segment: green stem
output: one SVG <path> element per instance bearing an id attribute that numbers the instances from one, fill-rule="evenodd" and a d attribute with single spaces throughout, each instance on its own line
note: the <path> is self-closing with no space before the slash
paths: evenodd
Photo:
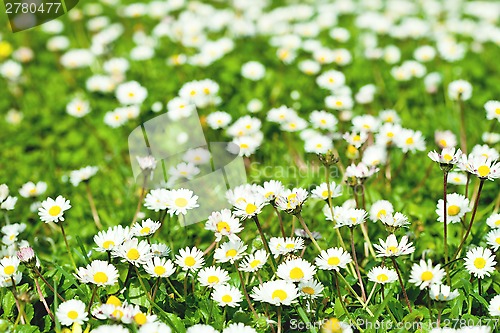
<path id="1" fill-rule="evenodd" d="M 310 239 L 320 253 L 322 251 L 321 247 L 319 245 L 314 238 L 314 237 L 309 229 L 306 224 L 300 212 L 296 215 L 305 231 L 308 235 Z"/>
<path id="2" fill-rule="evenodd" d="M 451 286 L 451 282 L 448 263 L 448 252 L 447 231 L 447 213 L 448 215 L 447 208 L 447 182 L 448 172 L 444 171 L 443 184 L 443 195 L 444 209 L 443 213 L 444 219 L 444 224 L 443 228 L 444 236 L 444 247 L 445 265 L 447 282 L 449 286 Z"/>
<path id="3" fill-rule="evenodd" d="M 277 265 L 273 254 L 270 249 L 269 245 L 265 236 L 263 232 L 263 230 L 258 218 L 256 214 L 254 217 L 253 215 L 253 219 L 256 225 L 263 243 L 263 244 L 271 259 L 272 264 L 272 268 L 275 273 L 276 271 Z"/>
<path id="4" fill-rule="evenodd" d="M 67 239 L 62 220 L 61 222 L 60 220 L 59 224 L 64 240 L 66 247 L 68 253 L 71 261 L 76 270 L 77 268 L 76 264 L 75 262 L 70 248 Z"/>
<path id="5" fill-rule="evenodd" d="M 403 292 L 404 297 L 410 313 L 412 312 L 411 304 L 407 295 L 406 289 L 405 289 L 401 274 L 398 267 L 397 263 L 394 257 L 391 257 L 393 264 L 394 267 L 396 271 L 398 278 L 400 284 Z"/>

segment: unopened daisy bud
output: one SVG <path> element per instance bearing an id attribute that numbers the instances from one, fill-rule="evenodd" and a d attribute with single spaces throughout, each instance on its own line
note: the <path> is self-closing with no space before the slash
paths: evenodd
<path id="1" fill-rule="evenodd" d="M 0 187 L 0 202 L 2 202 L 8 197 L 9 193 L 9 189 L 7 185 L 5 184 L 1 184 Z"/>
<path id="2" fill-rule="evenodd" d="M 257 236 L 252 242 L 252 244 L 251 242 L 253 248 L 257 250 L 259 250 L 263 248 L 263 243 L 260 237 L 261 236 Z"/>
<path id="3" fill-rule="evenodd" d="M 346 156 L 351 160 L 357 159 L 359 156 L 359 151 L 355 146 L 351 145 L 349 145 L 346 151 Z"/>
<path id="4" fill-rule="evenodd" d="M 20 261 L 28 267 L 33 268 L 36 264 L 36 257 L 33 248 L 29 247 L 23 247 L 25 248 L 21 248 L 17 253 L 17 256 Z"/>
<path id="5" fill-rule="evenodd" d="M 318 157 L 320 161 L 324 166 L 329 167 L 339 162 L 339 158 L 336 156 L 332 150 L 328 150 L 325 154 L 318 154 Z"/>
<path id="6" fill-rule="evenodd" d="M 140 168 L 144 171 L 151 171 L 155 169 L 157 164 L 157 160 L 152 156 L 147 156 L 143 157 L 137 156 L 136 158 Z"/>

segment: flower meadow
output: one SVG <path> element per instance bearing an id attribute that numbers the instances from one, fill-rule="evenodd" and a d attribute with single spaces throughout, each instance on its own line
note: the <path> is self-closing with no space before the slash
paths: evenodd
<path id="1" fill-rule="evenodd" d="M 0 332 L 143 333 L 433 332 L 498 332 L 500 323 L 500 193 L 499 131 L 500 112 L 500 3 L 492 1 L 383 0 L 279 1 L 264 0 L 174 1 L 84 0 L 62 17 L 26 31 L 11 33 L 5 17 L 1 17 L 0 52 L 0 140 L 2 144 L 0 164 Z M 215 161 L 207 145 L 185 150 L 179 163 L 166 168 L 161 156 L 130 154 L 128 135 L 141 124 L 163 115 L 179 123 L 197 114 L 207 142 L 224 142 L 243 162 L 247 182 L 226 188 L 224 209 L 215 209 L 194 224 L 185 219 L 211 201 L 200 188 L 181 186 L 195 180 Z M 147 178 L 160 171 L 166 181 L 148 184 Z M 137 163 L 144 181 L 135 178 L 130 164 Z"/>

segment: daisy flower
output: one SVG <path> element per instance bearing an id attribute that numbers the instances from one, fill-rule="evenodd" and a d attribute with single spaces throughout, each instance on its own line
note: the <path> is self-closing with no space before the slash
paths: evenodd
<path id="1" fill-rule="evenodd" d="M 4 277 L 9 278 L 17 274 L 20 263 L 19 257 L 15 256 L 8 256 L 10 257 L 5 257 L 0 260 L 0 277 Z"/>
<path id="2" fill-rule="evenodd" d="M 164 189 L 152 189 L 146 196 L 144 200 L 144 206 L 148 209 L 157 212 L 161 210 L 165 210 L 169 207 L 169 203 L 171 196 L 171 191 Z"/>
<path id="3" fill-rule="evenodd" d="M 91 333 L 130 333 L 130 331 L 126 328 L 122 326 L 117 324 L 112 324 L 114 325 L 102 325 L 92 330 Z"/>
<path id="4" fill-rule="evenodd" d="M 235 209 L 234 214 L 242 219 L 244 219 L 255 216 L 259 214 L 266 203 L 265 199 L 262 196 L 249 193 L 248 194 L 245 199 L 241 199 L 233 203 L 234 209 Z"/>
<path id="5" fill-rule="evenodd" d="M 37 210 L 41 220 L 46 223 L 53 222 L 64 221 L 64 212 L 70 208 L 71 208 L 70 201 L 65 199 L 63 196 L 59 195 L 55 200 L 49 197 L 41 203 L 41 207 Z"/>
<path id="6" fill-rule="evenodd" d="M 223 209 L 223 210 L 212 213 L 205 224 L 205 229 L 214 232 L 217 243 L 221 240 L 223 236 L 227 236 L 230 241 L 235 241 L 239 239 L 239 238 L 236 234 L 243 230 L 243 228 L 238 218 L 233 215 L 229 209 Z"/>
<path id="7" fill-rule="evenodd" d="M 276 258 L 280 255 L 284 255 L 300 250 L 304 248 L 304 240 L 300 237 L 289 237 L 285 238 L 281 237 L 272 237 L 269 241 L 269 246 L 272 253 Z"/>
<path id="8" fill-rule="evenodd" d="M 326 320 L 323 324 L 321 328 L 321 332 L 324 333 L 353 333 L 353 331 L 350 325 L 346 323 L 340 321 L 336 318 L 333 318 Z"/>
<path id="9" fill-rule="evenodd" d="M 242 323 L 232 323 L 221 332 L 224 333 L 257 333 L 257 331 L 253 328 Z"/>
<path id="10" fill-rule="evenodd" d="M 489 100 L 491 101 L 487 101 L 484 105 L 484 107 L 486 111 L 486 117 L 489 121 L 495 119 L 500 121 L 500 101 L 494 100 Z"/>
<path id="11" fill-rule="evenodd" d="M 435 162 L 439 163 L 443 168 L 443 165 L 453 165 L 457 164 L 459 160 L 460 160 L 462 155 L 462 151 L 460 149 L 456 150 L 452 147 L 448 147 L 443 149 L 441 153 L 435 152 L 437 151 L 432 151 L 428 153 L 428 157 Z"/>
<path id="12" fill-rule="evenodd" d="M 80 282 L 85 284 L 90 283 L 100 286 L 114 285 L 118 280 L 119 275 L 117 270 L 114 265 L 110 264 L 106 261 L 98 260 L 94 260 L 88 265 L 84 268 L 82 267 L 78 268 L 77 272 L 75 275 Z"/>
<path id="13" fill-rule="evenodd" d="M 19 190 L 20 195 L 25 198 L 34 197 L 38 196 L 46 192 L 47 187 L 47 183 L 46 183 L 42 181 L 36 183 L 36 184 L 30 181 L 22 185 L 22 186 Z"/>
<path id="14" fill-rule="evenodd" d="M 356 147 L 354 148 L 359 148 L 365 143 L 368 138 L 368 134 L 364 131 L 360 132 L 356 132 L 346 133 L 343 135 L 343 139 L 350 145 Z"/>
<path id="15" fill-rule="evenodd" d="M 267 260 L 269 256 L 266 250 L 262 249 L 255 251 L 254 253 L 244 257 L 240 263 L 239 268 L 241 271 L 248 272 L 253 272 L 257 271 L 263 267 L 267 261 Z"/>
<path id="16" fill-rule="evenodd" d="M 408 227 L 410 224 L 408 217 L 403 214 L 399 212 L 394 213 L 396 214 L 387 214 L 381 215 L 380 219 L 384 225 L 393 228 Z"/>
<path id="17" fill-rule="evenodd" d="M 495 257 L 489 249 L 480 247 L 477 247 L 468 251 L 464 259 L 466 268 L 468 272 L 478 278 L 483 278 L 490 275 L 495 269 L 496 264 Z"/>
<path id="18" fill-rule="evenodd" d="M 179 249 L 179 253 L 176 257 L 175 263 L 180 266 L 182 270 L 187 271 L 195 271 L 199 269 L 204 265 L 205 261 L 203 257 L 203 252 L 195 247 L 191 248 L 187 247 L 184 249 Z"/>
<path id="19" fill-rule="evenodd" d="M 288 213 L 294 213 L 300 210 L 303 204 L 307 198 L 308 194 L 307 190 L 300 188 L 295 188 L 291 190 L 286 189 L 278 196 L 275 203 L 277 208 L 284 211 Z"/>
<path id="20" fill-rule="evenodd" d="M 252 292 L 251 297 L 257 301 L 263 302 L 278 306 L 283 305 L 290 305 L 296 301 L 298 297 L 298 290 L 295 285 L 291 282 L 280 280 L 275 280 L 273 281 L 269 281 L 262 284 L 253 288 Z"/>
<path id="21" fill-rule="evenodd" d="M 93 239 L 97 246 L 96 250 L 100 252 L 111 251 L 116 247 L 122 244 L 125 240 L 130 238 L 131 235 L 129 226 L 124 228 L 120 225 L 112 227 L 105 231 L 101 231 L 96 234 Z"/>
<path id="22" fill-rule="evenodd" d="M 475 175 L 480 178 L 484 179 L 493 180 L 500 177 L 500 163 L 493 160 L 484 156 L 479 156 L 471 154 L 467 155 L 464 154 L 460 163 L 459 166 L 464 170 Z"/>
<path id="23" fill-rule="evenodd" d="M 171 251 L 171 250 L 166 244 L 162 243 L 154 243 L 156 244 L 151 244 L 151 251 L 154 257 L 166 257 Z"/>
<path id="24" fill-rule="evenodd" d="M 374 246 L 378 253 L 377 256 L 380 257 L 392 257 L 404 255 L 413 253 L 416 249 L 411 245 L 414 243 L 408 242 L 407 236 L 403 236 L 401 239 L 401 242 L 398 243 L 396 236 L 392 234 L 387 237 L 386 241 L 379 239 L 380 245 L 374 243 Z"/>
<path id="25" fill-rule="evenodd" d="M 69 300 L 64 302 L 59 305 L 56 312 L 56 316 L 59 322 L 64 326 L 70 326 L 76 323 L 80 325 L 84 325 L 84 321 L 88 321 L 88 315 L 86 311 L 86 304 L 79 300 Z"/>
<path id="26" fill-rule="evenodd" d="M 368 279 L 373 282 L 379 284 L 384 284 L 391 283 L 397 280 L 398 278 L 396 271 L 392 269 L 390 269 L 386 267 L 373 267 L 368 273 Z"/>
<path id="27" fill-rule="evenodd" d="M 340 268 L 345 268 L 347 264 L 349 264 L 352 260 L 351 255 L 340 247 L 338 248 L 330 248 L 326 250 L 321 251 L 321 253 L 315 258 L 315 263 L 318 268 L 322 270 L 332 270 L 339 271 Z"/>
<path id="28" fill-rule="evenodd" d="M 275 180 L 272 180 L 264 182 L 263 186 L 259 187 L 258 192 L 268 201 L 272 201 L 276 199 L 276 197 L 280 195 L 285 189 L 283 185 L 280 181 Z"/>
<path id="29" fill-rule="evenodd" d="M 447 178 L 448 183 L 455 185 L 466 185 L 467 181 L 467 177 L 464 173 L 456 172 L 449 172 Z"/>
<path id="30" fill-rule="evenodd" d="M 439 265 L 433 266 L 431 260 L 420 260 L 420 264 L 413 264 L 411 271 L 409 282 L 414 284 L 422 289 L 424 289 L 432 284 L 441 284 L 442 279 L 445 273 L 445 272 Z"/>
<path id="31" fill-rule="evenodd" d="M 94 166 L 87 166 L 85 167 L 77 170 L 71 171 L 69 176 L 70 178 L 70 182 L 71 182 L 73 186 L 77 186 L 80 182 L 85 182 L 87 181 L 98 172 L 98 167 Z"/>
<path id="32" fill-rule="evenodd" d="M 448 86 L 448 95 L 451 100 L 460 100 L 465 101 L 471 98 L 472 94 L 472 85 L 468 82 L 464 80 L 455 80 L 457 81 L 452 81 Z"/>
<path id="33" fill-rule="evenodd" d="M 352 208 L 345 209 L 341 208 L 343 209 L 334 210 L 335 219 L 337 223 L 336 222 L 335 228 L 338 228 L 342 226 L 354 227 L 355 226 L 366 222 L 367 213 L 365 210 Z"/>
<path id="34" fill-rule="evenodd" d="M 150 322 L 152 323 L 147 323 L 141 326 L 139 329 L 138 333 L 170 333 L 172 332 L 170 327 L 163 323 L 159 322 Z"/>
<path id="35" fill-rule="evenodd" d="M 497 251 L 500 247 L 500 229 L 497 228 L 490 231 L 486 236 L 486 240 L 488 245 L 490 245 L 493 250 L 493 251 Z"/>
<path id="36" fill-rule="evenodd" d="M 397 137 L 395 137 L 395 142 L 396 146 L 400 148 L 403 153 L 419 151 L 425 151 L 425 139 L 420 131 L 414 131 L 410 129 L 402 129 L 399 133 Z"/>
<path id="37" fill-rule="evenodd" d="M 249 79 L 253 81 L 257 81 L 261 79 L 265 76 L 265 68 L 260 62 L 254 61 L 250 61 L 242 65 L 241 72 L 241 74 L 244 78 Z"/>
<path id="38" fill-rule="evenodd" d="M 197 202 L 198 196 L 194 195 L 193 191 L 186 189 L 179 189 L 177 190 L 171 190 L 169 196 L 167 200 L 168 212 L 171 216 L 176 215 L 183 214 L 183 215 L 187 214 L 187 211 L 199 206 Z"/>
<path id="39" fill-rule="evenodd" d="M 277 269 L 276 275 L 282 279 L 287 281 L 298 282 L 303 282 L 311 280 L 316 272 L 316 268 L 311 264 L 307 261 L 301 258 L 288 260 L 280 264 Z"/>
<path id="40" fill-rule="evenodd" d="M 300 292 L 301 295 L 307 298 L 314 299 L 321 296 L 324 288 L 323 284 L 317 280 L 311 279 L 311 280 L 299 283 L 298 288 Z"/>
<path id="41" fill-rule="evenodd" d="M 450 286 L 449 286 L 442 284 L 433 284 L 431 285 L 430 286 L 430 297 L 435 300 L 438 301 L 449 301 L 455 299 L 458 295 L 459 297 L 459 291 L 457 290 L 451 290 Z"/>
<path id="42" fill-rule="evenodd" d="M 135 224 L 132 228 L 131 233 L 135 236 L 142 236 L 144 237 L 153 235 L 161 226 L 161 222 L 154 221 L 148 218 L 147 220 L 144 220 L 140 223 Z"/>
<path id="43" fill-rule="evenodd" d="M 314 128 L 333 131 L 338 123 L 338 121 L 334 115 L 326 111 L 322 110 L 319 111 L 315 110 L 316 111 L 312 111 L 309 118 L 311 123 Z"/>
<path id="44" fill-rule="evenodd" d="M 191 327 L 186 330 L 186 333 L 219 333 L 219 332 L 209 325 L 198 324 Z"/>
<path id="45" fill-rule="evenodd" d="M 312 198 L 316 198 L 324 200 L 327 200 L 329 197 L 334 198 L 341 196 L 343 190 L 341 185 L 336 185 L 336 183 L 335 182 L 331 182 L 330 187 L 330 192 L 328 191 L 328 187 L 326 183 L 321 184 L 311 191 L 311 196 Z"/>
<path id="46" fill-rule="evenodd" d="M 487 218 L 486 222 L 489 227 L 494 228 L 500 228 L 500 213 L 495 213 L 497 214 L 492 214 L 491 216 Z"/>
<path id="47" fill-rule="evenodd" d="M 330 138 L 326 136 L 315 133 L 310 137 L 306 139 L 305 138 L 305 143 L 304 150 L 309 153 L 320 154 L 325 154 L 334 147 L 331 138 Z M 304 133 L 305 131 L 301 132 Z"/>
<path id="48" fill-rule="evenodd" d="M 175 266 L 170 259 L 162 258 L 158 257 L 154 257 L 147 262 L 143 267 L 150 276 L 155 277 L 167 278 L 173 274 L 176 270 Z"/>
<path id="49" fill-rule="evenodd" d="M 228 285 L 221 285 L 213 287 L 212 298 L 218 305 L 223 307 L 226 306 L 233 307 L 237 307 L 242 300 L 243 295 L 239 289 L 235 287 Z"/>
<path id="50" fill-rule="evenodd" d="M 500 316 L 500 295 L 496 295 L 496 296 L 492 298 L 489 304 L 489 306 L 488 308 L 490 316 Z"/>
<path id="51" fill-rule="evenodd" d="M 130 81 L 121 84 L 117 87 L 115 93 L 118 100 L 120 104 L 125 105 L 134 105 L 141 104 L 146 98 L 148 94 L 147 89 L 141 86 L 138 82 L 134 81 Z"/>
<path id="52" fill-rule="evenodd" d="M 198 280 L 202 286 L 206 286 L 210 288 L 214 288 L 215 286 L 224 285 L 230 280 L 229 275 L 227 271 L 219 267 L 213 266 L 201 269 L 198 273 Z"/>
<path id="53" fill-rule="evenodd" d="M 132 238 L 119 245 L 114 248 L 112 252 L 113 256 L 121 258 L 125 261 L 130 263 L 136 266 L 139 266 L 144 264 L 151 259 L 152 256 L 150 244 L 145 240 L 140 241 L 136 238 Z"/>
<path id="54" fill-rule="evenodd" d="M 447 223 L 455 223 L 460 222 L 463 216 L 467 213 L 471 211 L 469 199 L 463 195 L 455 193 L 450 193 L 452 194 L 447 194 Z M 443 199 L 439 199 L 436 207 L 436 214 L 438 214 L 438 222 L 444 222 L 444 203 Z"/>
<path id="55" fill-rule="evenodd" d="M 231 115 L 226 112 L 221 111 L 217 111 L 209 114 L 206 119 L 207 123 L 210 128 L 215 130 L 227 127 L 231 121 Z"/>
<path id="56" fill-rule="evenodd" d="M 238 240 L 234 241 L 230 241 L 222 244 L 219 248 L 215 249 L 214 258 L 218 263 L 222 263 L 229 262 L 232 264 L 236 261 L 242 258 L 247 247 L 242 241 L 238 239 Z"/>
<path id="57" fill-rule="evenodd" d="M 393 204 L 386 200 L 377 200 L 371 207 L 369 213 L 369 218 L 374 222 L 375 222 L 380 219 L 384 215 L 389 214 L 393 215 L 392 214 L 394 211 Z"/>

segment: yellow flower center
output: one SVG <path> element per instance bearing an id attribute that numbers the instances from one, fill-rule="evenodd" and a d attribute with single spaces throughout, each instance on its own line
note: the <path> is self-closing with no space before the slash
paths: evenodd
<path id="1" fill-rule="evenodd" d="M 134 316 L 134 321 L 139 325 L 144 325 L 147 321 L 147 317 L 144 313 L 140 312 Z"/>
<path id="2" fill-rule="evenodd" d="M 432 280 L 432 279 L 434 276 L 432 272 L 430 271 L 426 271 L 422 273 L 421 277 L 422 281 L 428 281 Z"/>
<path id="3" fill-rule="evenodd" d="M 272 299 L 273 299 L 277 298 L 281 300 L 279 301 L 284 301 L 288 296 L 286 292 L 285 291 L 281 289 L 276 289 L 272 294 Z"/>
<path id="4" fill-rule="evenodd" d="M 315 293 L 313 288 L 311 287 L 306 287 L 302 288 L 302 291 L 307 294 L 312 295 Z"/>
<path id="5" fill-rule="evenodd" d="M 328 197 L 329 195 L 329 194 L 328 190 L 324 190 L 326 191 L 323 191 L 321 195 L 323 196 L 321 197 Z"/>
<path id="6" fill-rule="evenodd" d="M 406 144 L 410 145 L 413 144 L 414 144 L 414 140 L 411 136 L 410 138 L 406 139 Z"/>
<path id="7" fill-rule="evenodd" d="M 335 266 L 339 264 L 340 263 L 340 259 L 337 257 L 330 257 L 328 260 L 328 265 Z"/>
<path id="8" fill-rule="evenodd" d="M 214 284 L 219 283 L 220 279 L 216 276 L 209 276 L 207 280 L 209 282 L 207 283 Z"/>
<path id="9" fill-rule="evenodd" d="M 257 210 L 257 206 L 253 204 L 249 203 L 249 205 L 248 203 L 245 210 L 248 215 L 252 214 Z"/>
<path id="10" fill-rule="evenodd" d="M 36 194 L 37 190 L 36 192 L 36 188 L 34 188 L 32 189 L 28 192 L 32 195 Z"/>
<path id="11" fill-rule="evenodd" d="M 496 108 L 495 111 L 496 114 L 499 115 L 500 115 L 500 108 Z"/>
<path id="12" fill-rule="evenodd" d="M 444 154 L 446 155 L 443 155 L 443 159 L 448 162 L 452 160 L 453 158 L 454 157 L 448 154 Z"/>
<path id="13" fill-rule="evenodd" d="M 196 261 L 192 256 L 188 256 L 187 258 L 186 256 L 184 263 L 185 261 L 185 265 L 191 267 L 195 265 Z"/>
<path id="14" fill-rule="evenodd" d="M 222 301 L 225 303 L 229 303 L 233 301 L 232 300 L 233 298 L 229 295 L 225 294 L 227 295 L 225 295 L 222 297 Z"/>
<path id="15" fill-rule="evenodd" d="M 392 132 L 388 132 L 386 135 L 387 137 L 392 138 L 394 137 L 394 133 Z"/>
<path id="16" fill-rule="evenodd" d="M 387 248 L 387 252 L 390 253 L 397 253 L 399 250 L 397 246 L 390 246 Z"/>
<path id="17" fill-rule="evenodd" d="M 495 240 L 496 243 L 500 245 L 500 237 L 497 237 Z"/>
<path id="18" fill-rule="evenodd" d="M 67 315 L 68 317 L 69 318 L 73 320 L 74 320 L 78 317 L 78 313 L 79 312 L 73 310 L 69 311 Z"/>
<path id="19" fill-rule="evenodd" d="M 291 270 L 289 275 L 291 279 L 296 280 L 302 279 L 304 276 L 304 274 L 301 268 L 296 267 Z"/>
<path id="20" fill-rule="evenodd" d="M 114 246 L 115 245 L 114 241 L 110 240 L 108 240 L 103 243 L 103 247 L 104 249 L 108 249 Z"/>
<path id="21" fill-rule="evenodd" d="M 220 231 L 224 230 L 228 232 L 230 231 L 230 227 L 228 223 L 222 221 L 222 222 L 217 223 L 217 228 L 218 232 L 222 232 Z"/>
<path id="22" fill-rule="evenodd" d="M 151 229 L 150 227 L 145 227 L 140 230 L 140 234 L 144 235 L 150 233 Z"/>
<path id="23" fill-rule="evenodd" d="M 460 208 L 459 206 L 455 205 L 450 205 L 452 206 L 448 207 L 448 215 L 451 216 L 455 216 L 459 214 L 461 209 Z"/>
<path id="24" fill-rule="evenodd" d="M 116 296 L 110 296 L 106 302 L 106 304 L 110 304 L 116 306 L 116 307 L 121 306 L 122 303 L 121 302 Z"/>
<path id="25" fill-rule="evenodd" d="M 341 100 L 337 100 L 335 103 L 335 105 L 340 107 L 341 105 L 342 107 L 343 103 Z"/>
<path id="26" fill-rule="evenodd" d="M 353 136 L 352 140 L 356 142 L 361 140 L 361 139 L 360 135 L 356 135 L 354 136 Z"/>
<path id="27" fill-rule="evenodd" d="M 188 202 L 185 198 L 177 198 L 175 201 L 175 205 L 178 207 L 182 207 L 180 208 L 187 206 Z"/>
<path id="28" fill-rule="evenodd" d="M 156 266 L 154 269 L 154 273 L 157 275 L 161 276 L 162 275 L 166 272 L 166 270 L 164 266 Z"/>
<path id="29" fill-rule="evenodd" d="M 262 261 L 256 259 L 252 261 L 252 263 L 251 261 L 249 265 L 253 268 L 254 268 L 260 264 L 261 262 Z"/>
<path id="30" fill-rule="evenodd" d="M 112 317 L 119 319 L 121 319 L 123 317 L 124 313 L 119 309 L 115 309 L 112 313 Z"/>
<path id="31" fill-rule="evenodd" d="M 295 244 L 293 243 L 288 243 L 290 244 L 286 244 L 285 247 L 287 249 L 293 249 L 295 248 Z"/>
<path id="32" fill-rule="evenodd" d="M 381 217 L 382 216 L 387 214 L 387 211 L 385 209 L 381 209 L 377 214 L 377 218 L 380 219 Z"/>
<path id="33" fill-rule="evenodd" d="M 377 277 L 377 280 L 380 282 L 384 282 L 388 280 L 388 276 L 386 274 L 382 273 L 383 274 L 379 274 Z"/>
<path id="34" fill-rule="evenodd" d="M 323 325 L 323 327 L 324 331 L 332 333 L 342 333 L 342 328 L 340 324 L 340 322 L 337 318 L 333 318 L 329 320 Z"/>
<path id="35" fill-rule="evenodd" d="M 237 254 L 237 250 L 235 249 L 231 249 L 226 252 L 226 257 L 235 257 Z"/>
<path id="36" fill-rule="evenodd" d="M 94 276 L 93 278 L 95 283 L 104 283 L 108 282 L 108 277 L 106 273 L 102 272 L 97 272 Z"/>
<path id="37" fill-rule="evenodd" d="M 490 173 L 490 169 L 487 165 L 483 165 L 478 168 L 478 173 L 480 177 L 485 177 Z"/>
<path id="38" fill-rule="evenodd" d="M 478 258 L 476 258 L 473 263 L 476 268 L 479 269 L 483 269 L 486 265 L 486 260 L 484 258 L 480 257 Z"/>
<path id="39" fill-rule="evenodd" d="M 135 260 L 139 259 L 140 255 L 139 251 L 136 249 L 130 249 L 127 253 L 127 258 L 130 260 Z"/>
<path id="40" fill-rule="evenodd" d="M 56 216 L 60 214 L 62 210 L 61 207 L 60 207 L 56 205 L 57 206 L 52 206 L 48 211 L 48 213 L 52 216 Z"/>
<path id="41" fill-rule="evenodd" d="M 5 275 L 9 276 L 14 274 L 16 270 L 16 269 L 13 265 L 9 265 L 4 267 L 4 271 Z"/>
<path id="42" fill-rule="evenodd" d="M 242 143 L 240 144 L 240 148 L 246 149 L 249 148 L 248 144 Z"/>

